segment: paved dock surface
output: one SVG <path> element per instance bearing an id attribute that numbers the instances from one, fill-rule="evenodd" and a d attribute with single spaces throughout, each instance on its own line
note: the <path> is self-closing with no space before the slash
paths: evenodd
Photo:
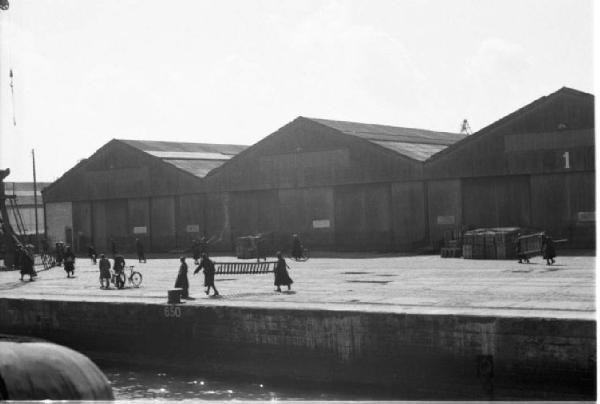
<path id="1" fill-rule="evenodd" d="M 519 264 L 513 261 L 491 260 L 442 259 L 438 256 L 408 256 L 374 255 L 370 256 L 333 258 L 313 258 L 303 263 L 287 260 L 294 283 L 291 292 L 277 293 L 273 284 L 273 274 L 216 275 L 216 285 L 221 295 L 217 298 L 204 295 L 203 274 L 193 275 L 195 267 L 192 259 L 188 259 L 191 300 L 185 301 L 184 305 L 219 305 L 269 308 L 347 310 L 406 313 L 452 314 L 489 316 L 595 319 L 595 256 L 559 256 L 556 265 L 547 266 L 540 257 L 534 258 L 531 264 Z M 0 297 L 79 301 L 166 303 L 168 289 L 173 287 L 178 271 L 180 261 L 176 258 L 149 259 L 145 264 L 127 258 L 127 265 L 132 265 L 144 275 L 141 288 L 132 288 L 104 290 L 99 287 L 99 270 L 86 258 L 78 258 L 76 264 L 76 277 L 69 280 L 61 267 L 41 271 L 34 282 L 20 281 L 18 271 L 0 271 Z M 233 257 L 214 256 L 215 262 L 244 262 Z"/>

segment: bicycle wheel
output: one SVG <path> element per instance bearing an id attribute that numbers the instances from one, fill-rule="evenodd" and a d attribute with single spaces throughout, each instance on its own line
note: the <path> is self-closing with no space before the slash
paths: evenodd
<path id="1" fill-rule="evenodd" d="M 129 278 L 132 285 L 137 288 L 138 287 L 139 287 L 142 281 L 142 276 L 140 272 L 134 271 L 131 275 L 131 277 Z"/>
<path id="2" fill-rule="evenodd" d="M 115 284 L 118 289 L 122 289 L 125 285 L 126 277 L 125 279 L 125 274 L 121 272 L 115 278 Z"/>
<path id="3" fill-rule="evenodd" d="M 303 249 L 303 255 L 300 257 L 296 258 L 296 261 L 300 262 L 304 262 L 308 260 L 309 258 L 309 253 L 308 249 Z"/>

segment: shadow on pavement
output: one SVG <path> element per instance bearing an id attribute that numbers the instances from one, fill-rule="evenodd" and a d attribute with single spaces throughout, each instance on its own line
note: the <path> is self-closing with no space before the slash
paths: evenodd
<path id="1" fill-rule="evenodd" d="M 25 280 L 25 281 L 18 280 L 18 281 L 2 284 L 0 284 L 0 290 L 9 290 L 16 289 L 20 287 L 24 286 L 30 282 L 29 280 Z"/>

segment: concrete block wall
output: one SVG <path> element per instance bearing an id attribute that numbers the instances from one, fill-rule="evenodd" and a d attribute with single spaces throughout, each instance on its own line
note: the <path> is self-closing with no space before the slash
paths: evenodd
<path id="1" fill-rule="evenodd" d="M 267 309 L 230 307 L 119 303 L 97 303 L 0 299 L 0 332 L 42 337 L 85 352 L 111 353 L 127 362 L 138 361 L 159 366 L 174 366 L 228 376 L 241 376 L 254 380 L 275 380 L 334 385 L 363 392 L 368 389 L 400 399 L 525 399 L 595 399 L 596 361 L 596 326 L 594 321 L 532 318 L 511 318 L 444 315 L 423 315 L 313 310 Z"/>

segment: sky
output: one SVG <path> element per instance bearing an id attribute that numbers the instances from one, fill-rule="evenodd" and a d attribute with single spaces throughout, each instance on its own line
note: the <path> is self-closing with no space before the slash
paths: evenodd
<path id="1" fill-rule="evenodd" d="M 10 0 L 10 10 L 0 12 L 0 168 L 12 168 L 7 181 L 32 181 L 31 149 L 35 149 L 38 181 L 53 181 L 113 138 L 251 145 L 299 116 L 322 118 L 456 132 L 465 117 L 474 131 L 482 128 L 534 100 L 566 86 L 593 94 L 593 43 L 594 25 L 592 0 L 318 0 L 168 0 Z M 10 68 L 14 72 L 12 96 L 9 78 Z"/>

